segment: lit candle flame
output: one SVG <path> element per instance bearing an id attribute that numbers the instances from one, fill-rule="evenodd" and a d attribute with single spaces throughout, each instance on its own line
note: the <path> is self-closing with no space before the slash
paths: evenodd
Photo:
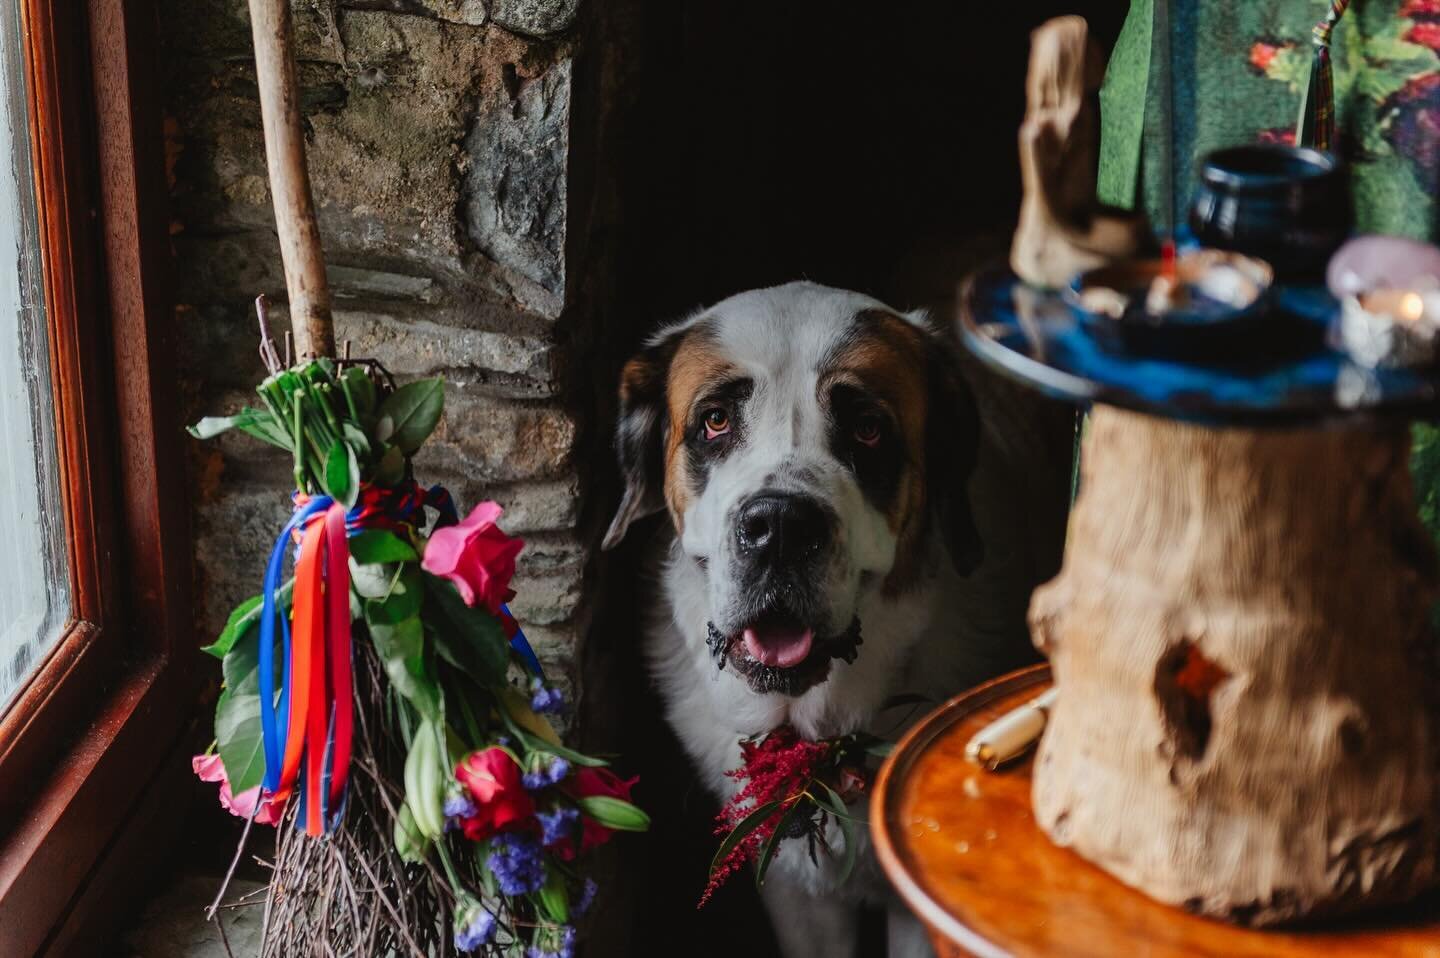
<path id="1" fill-rule="evenodd" d="M 1398 318 L 1408 322 L 1414 322 L 1421 318 L 1424 312 L 1424 299 L 1416 292 L 1407 292 L 1401 298 L 1398 309 Z"/>

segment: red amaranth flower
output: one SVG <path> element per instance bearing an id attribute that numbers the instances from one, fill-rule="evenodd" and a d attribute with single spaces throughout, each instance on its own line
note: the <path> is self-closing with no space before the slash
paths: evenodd
<path id="1" fill-rule="evenodd" d="M 743 837 L 714 869 L 700 900 L 699 907 L 703 907 L 722 883 L 742 868 L 746 862 L 755 860 L 789 807 L 809 785 L 830 753 L 831 743 L 802 740 L 790 726 L 781 726 L 760 740 L 741 742 L 742 767 L 724 773 L 744 785 L 717 814 L 716 835 L 727 835 L 757 808 L 772 802 L 783 803 L 770 817 Z"/>
<path id="2" fill-rule="evenodd" d="M 1251 48 L 1249 56 L 1249 63 L 1262 73 L 1266 72 L 1277 54 L 1282 49 L 1280 45 L 1263 42 L 1256 42 Z"/>
<path id="3" fill-rule="evenodd" d="M 1425 46 L 1433 50 L 1440 50 L 1440 22 L 1425 21 L 1416 23 L 1404 36 L 1405 41 Z"/>

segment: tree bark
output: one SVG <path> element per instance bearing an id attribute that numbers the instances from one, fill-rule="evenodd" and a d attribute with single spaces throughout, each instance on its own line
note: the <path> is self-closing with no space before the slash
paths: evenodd
<path id="1" fill-rule="evenodd" d="M 1406 900 L 1435 882 L 1440 813 L 1440 698 L 1428 612 L 1436 594 L 1435 553 L 1416 516 L 1407 464 L 1409 438 L 1404 428 L 1271 431 L 1202 428 L 1097 406 L 1084 446 L 1082 483 L 1061 574 L 1033 596 L 1030 617 L 1036 643 L 1050 658 L 1061 693 L 1038 753 L 1032 798 L 1036 819 L 1050 837 L 1157 899 L 1235 922 L 1261 925 Z"/>
<path id="2" fill-rule="evenodd" d="M 296 75 L 290 0 L 249 0 L 268 172 L 288 295 L 290 316 L 298 357 L 336 356 L 330 300 L 322 246 L 306 164 L 303 126 Z"/>

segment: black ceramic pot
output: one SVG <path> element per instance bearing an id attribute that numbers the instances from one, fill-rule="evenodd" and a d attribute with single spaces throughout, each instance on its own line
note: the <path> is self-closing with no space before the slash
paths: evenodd
<path id="1" fill-rule="evenodd" d="M 1190 210 L 1190 227 L 1201 244 L 1242 253 L 1269 261 L 1280 281 L 1319 281 L 1330 257 L 1348 236 L 1353 223 L 1347 171 L 1334 155 L 1311 149 L 1268 144 L 1236 147 L 1214 152 L 1205 158 L 1200 169 L 1200 185 Z"/>

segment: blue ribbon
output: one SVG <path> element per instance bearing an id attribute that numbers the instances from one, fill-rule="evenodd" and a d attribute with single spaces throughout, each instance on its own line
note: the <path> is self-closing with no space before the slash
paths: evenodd
<path id="1" fill-rule="evenodd" d="M 279 612 L 277 606 L 287 544 L 295 530 L 317 514 L 329 508 L 333 500 L 329 496 L 317 495 L 295 512 L 279 534 L 271 553 L 264 578 L 258 661 L 262 737 L 265 760 L 264 789 L 271 793 L 278 789 L 289 724 L 291 640 L 289 616 Z M 502 605 L 502 609 L 516 624 L 516 633 L 510 645 L 538 677 L 545 678 L 538 658 L 508 606 Z M 274 636 L 277 617 L 281 624 L 285 673 L 277 709 L 274 691 Z M 447 491 L 438 485 L 432 487 L 419 503 L 433 506 L 452 522 L 457 519 L 457 513 Z M 360 531 L 358 515 L 361 510 L 359 504 L 347 514 L 347 533 L 353 535 Z M 296 824 L 304 822 L 303 808 Z"/>
<path id="2" fill-rule="evenodd" d="M 278 788 L 285 745 L 284 730 L 288 729 L 291 646 L 291 633 L 288 615 L 277 614 L 277 600 L 287 543 L 295 530 L 314 515 L 329 507 L 332 501 L 328 496 L 317 496 L 293 514 L 279 535 L 271 554 L 264 579 L 258 662 L 262 735 L 265 758 L 264 788 L 271 793 Z M 282 727 L 277 727 L 277 711 L 274 699 L 274 633 L 277 616 L 281 623 L 283 638 L 283 653 L 286 672 L 282 686 L 278 711 Z"/>
<path id="3" fill-rule="evenodd" d="M 501 604 L 501 610 L 515 622 L 516 632 L 511 641 L 511 646 L 521 657 L 527 666 L 531 668 L 538 677 L 544 680 L 544 671 L 534 651 L 520 627 L 517 618 L 511 613 L 506 604 Z"/>

